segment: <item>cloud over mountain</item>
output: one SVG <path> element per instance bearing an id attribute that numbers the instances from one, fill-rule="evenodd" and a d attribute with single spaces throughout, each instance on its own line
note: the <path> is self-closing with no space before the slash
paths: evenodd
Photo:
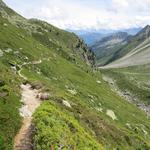
<path id="1" fill-rule="evenodd" d="M 104 0 L 101 1 L 97 0 L 82 0 L 84 1 L 76 0 L 50 0 L 52 1 L 46 0 L 43 1 L 41 0 L 32 1 L 28 0 L 16 0 L 14 5 L 13 0 L 5 0 L 5 2 L 13 8 L 24 16 L 28 18 L 32 18 L 35 17 L 44 20 L 48 21 L 48 22 L 57 26 L 64 29 L 68 28 L 73 29 L 83 29 L 88 28 L 101 29 L 99 28 L 108 29 L 117 29 L 134 27 L 145 26 L 146 24 L 150 24 L 150 1 L 148 0 Z"/>

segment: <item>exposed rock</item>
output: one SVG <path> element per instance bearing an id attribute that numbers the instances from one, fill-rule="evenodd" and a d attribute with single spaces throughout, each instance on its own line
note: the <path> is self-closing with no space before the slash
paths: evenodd
<path id="1" fill-rule="evenodd" d="M 99 102 L 98 105 L 101 106 L 103 105 Z"/>
<path id="2" fill-rule="evenodd" d="M 15 66 L 11 66 L 11 69 L 16 72 L 17 71 L 17 67 Z"/>
<path id="3" fill-rule="evenodd" d="M 4 50 L 6 53 L 9 53 L 13 51 L 11 48 L 8 48 Z"/>
<path id="4" fill-rule="evenodd" d="M 0 57 L 2 57 L 4 53 L 3 52 L 0 48 Z"/>
<path id="5" fill-rule="evenodd" d="M 32 114 L 29 110 L 27 105 L 24 106 L 19 109 L 19 111 L 21 116 L 24 117 L 31 117 L 32 115 Z"/>
<path id="6" fill-rule="evenodd" d="M 123 97 L 124 99 L 130 103 L 132 103 L 138 107 L 138 108 L 142 110 L 149 116 L 150 116 L 150 105 L 147 105 L 142 102 L 134 95 L 128 91 L 127 90 L 123 91 L 120 89 L 118 87 L 116 83 L 116 81 L 109 77 L 105 76 L 103 76 L 103 80 L 107 82 L 108 82 L 108 83 L 111 87 L 112 91 L 116 92 L 119 96 Z"/>
<path id="7" fill-rule="evenodd" d="M 19 51 L 15 51 L 12 53 L 16 54 L 19 54 Z"/>
<path id="8" fill-rule="evenodd" d="M 67 107 L 71 108 L 71 106 L 69 102 L 65 100 L 63 100 L 63 104 Z"/>
<path id="9" fill-rule="evenodd" d="M 25 58 L 25 60 L 28 60 L 29 59 L 26 55 Z"/>
<path id="10" fill-rule="evenodd" d="M 89 100 L 93 103 L 94 103 L 94 100 L 92 99 Z"/>
<path id="11" fill-rule="evenodd" d="M 42 73 L 40 71 L 36 71 L 38 72 L 36 73 L 40 75 Z"/>
<path id="12" fill-rule="evenodd" d="M 31 88 L 33 89 L 37 89 L 38 90 L 42 88 L 42 85 L 38 83 L 33 83 L 35 84 L 32 84 Z"/>
<path id="13" fill-rule="evenodd" d="M 72 95 L 76 95 L 77 93 L 77 92 L 74 88 L 74 90 L 67 89 L 67 91 L 71 93 Z"/>
<path id="14" fill-rule="evenodd" d="M 128 123 L 126 123 L 126 126 L 130 129 L 132 129 L 131 125 Z"/>
<path id="15" fill-rule="evenodd" d="M 55 77 L 51 78 L 56 81 L 59 80 Z"/>
<path id="16" fill-rule="evenodd" d="M 37 95 L 37 99 L 38 98 L 42 100 L 48 100 L 50 95 L 48 94 L 50 93 L 40 93 Z"/>
<path id="17" fill-rule="evenodd" d="M 100 107 L 96 107 L 95 109 L 100 112 L 104 111 L 102 110 L 104 109 Z"/>
<path id="18" fill-rule="evenodd" d="M 65 85 L 65 88 L 68 89 L 70 87 L 67 85 Z"/>
<path id="19" fill-rule="evenodd" d="M 39 64 L 43 61 L 41 60 L 37 60 L 39 61 L 33 61 L 32 64 L 34 65 Z"/>
<path id="20" fill-rule="evenodd" d="M 143 127 L 142 129 L 143 132 L 146 136 L 148 133 Z"/>
<path id="21" fill-rule="evenodd" d="M 114 120 L 117 120 L 117 118 L 115 114 L 112 110 L 107 110 L 106 114 Z"/>
<path id="22" fill-rule="evenodd" d="M 88 95 L 89 98 L 94 99 L 94 96 L 89 94 Z"/>
<path id="23" fill-rule="evenodd" d="M 2 25 L 6 27 L 9 25 L 5 23 Z"/>
<path id="24" fill-rule="evenodd" d="M 95 81 L 99 84 L 101 84 L 101 81 L 97 80 L 99 81 Z"/>

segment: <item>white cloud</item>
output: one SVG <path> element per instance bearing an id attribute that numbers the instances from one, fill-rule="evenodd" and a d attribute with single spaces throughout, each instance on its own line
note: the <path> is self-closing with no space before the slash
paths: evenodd
<path id="1" fill-rule="evenodd" d="M 129 12 L 138 13 L 149 13 L 150 9 L 150 0 L 112 0 L 112 7 L 115 9 L 117 9 L 117 11 L 122 13 L 126 13 L 128 14 Z"/>
<path id="2" fill-rule="evenodd" d="M 128 7 L 129 5 L 129 4 L 128 0 L 113 0 L 113 4 L 114 4 L 118 7 Z"/>
<path id="3" fill-rule="evenodd" d="M 19 12 L 24 16 L 28 18 L 33 18 L 31 17 L 37 18 L 48 21 L 48 22 L 61 28 L 83 29 L 87 28 L 91 28 L 98 29 L 103 28 L 107 29 L 107 28 L 111 29 L 126 28 L 142 26 L 149 24 L 150 24 L 150 0 L 100 0 L 102 1 L 96 0 L 82 0 L 84 1 L 78 0 L 39 0 L 32 2 L 29 3 L 25 0 L 19 1 L 21 0 L 16 0 L 16 3 L 13 7 L 13 8 Z M 13 1 L 12 4 L 14 4 L 15 2 L 12 0 L 6 0 L 9 5 L 9 2 Z M 25 4 L 26 2 L 26 6 L 22 5 L 21 7 L 21 4 Z M 17 7 L 17 4 L 19 4 L 19 7 Z"/>

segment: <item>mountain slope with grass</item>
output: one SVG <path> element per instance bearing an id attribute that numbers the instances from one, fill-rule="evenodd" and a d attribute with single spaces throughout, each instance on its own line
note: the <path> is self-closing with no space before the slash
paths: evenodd
<path id="1" fill-rule="evenodd" d="M 92 51 L 95 53 L 98 66 L 99 65 L 103 65 L 107 64 L 107 63 L 119 49 L 123 47 L 131 37 L 132 36 L 130 36 L 125 32 L 116 32 L 118 33 L 113 33 L 113 34 L 103 38 L 99 41 L 98 41 L 94 44 L 91 46 Z"/>
<path id="2" fill-rule="evenodd" d="M 125 46 L 117 51 L 116 52 L 113 56 L 108 62 L 108 65 L 106 65 L 107 67 L 112 68 L 125 67 L 132 66 L 145 65 L 150 63 L 150 43 L 150 26 L 148 25 L 144 28 L 137 34 L 133 37 L 129 41 Z"/>
<path id="3" fill-rule="evenodd" d="M 134 66 L 122 68 L 108 69 L 102 71 L 104 76 L 109 83 L 121 97 L 123 97 L 128 101 L 131 103 L 135 104 L 136 106 L 144 111 L 150 116 L 150 81 L 149 83 L 150 79 L 150 65 L 142 65 L 140 66 Z M 108 79 L 110 80 L 107 80 Z"/>
<path id="4" fill-rule="evenodd" d="M 23 116 L 20 116 L 23 106 L 25 106 L 25 102 L 21 101 L 23 98 L 21 87 L 29 85 L 32 86 L 27 91 L 31 92 L 35 99 L 39 98 L 44 99 L 41 104 L 33 114 L 32 119 L 31 143 L 27 143 L 24 141 L 22 149 L 27 149 L 26 144 L 30 144 L 31 149 L 43 150 L 56 149 L 77 149 L 82 150 L 87 149 L 92 150 L 109 149 L 127 149 L 132 150 L 141 149 L 145 150 L 150 148 L 150 118 L 142 111 L 135 106 L 129 103 L 112 91 L 108 84 L 103 80 L 101 72 L 94 69 L 94 57 L 93 53 L 89 51 L 82 40 L 81 40 L 75 35 L 59 29 L 45 22 L 33 19 L 29 20 L 22 17 L 9 8 L 0 0 L 0 86 L 0 149 L 4 149 L 9 150 L 13 149 L 14 140 L 22 125 Z M 33 91 L 41 91 L 36 96 Z M 41 93 L 45 96 L 40 97 Z"/>

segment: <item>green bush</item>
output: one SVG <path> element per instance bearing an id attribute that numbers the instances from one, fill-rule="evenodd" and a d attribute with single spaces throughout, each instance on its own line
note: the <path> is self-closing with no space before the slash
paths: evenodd
<path id="1" fill-rule="evenodd" d="M 37 150 L 48 150 L 52 147 L 57 150 L 61 147 L 62 150 L 74 149 L 85 150 L 99 150 L 103 149 L 101 145 L 88 133 L 79 125 L 78 121 L 73 118 L 72 116 L 68 115 L 60 109 L 57 107 L 47 102 L 40 107 L 34 115 L 34 121 L 36 128 L 36 133 L 34 139 L 36 147 Z"/>

